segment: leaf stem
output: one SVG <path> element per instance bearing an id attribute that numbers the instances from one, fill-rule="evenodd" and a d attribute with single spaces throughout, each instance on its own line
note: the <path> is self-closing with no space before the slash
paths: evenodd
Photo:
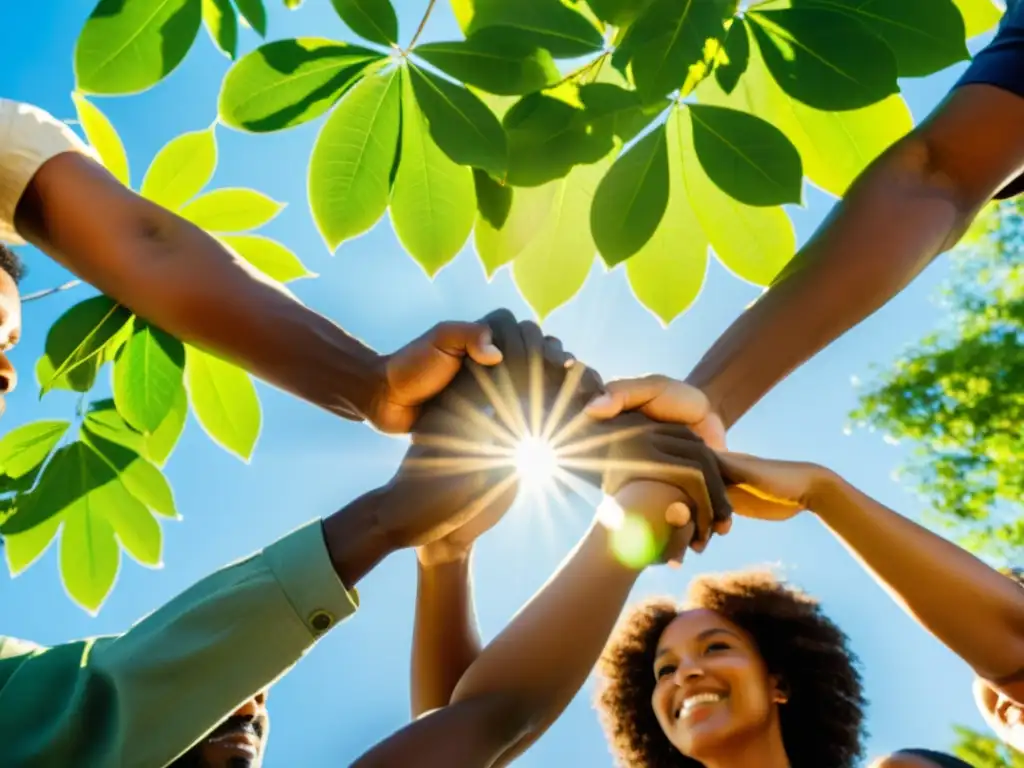
<path id="1" fill-rule="evenodd" d="M 26 295 L 21 298 L 22 303 L 34 301 L 48 296 L 53 294 L 74 288 L 81 284 L 81 280 L 72 280 L 61 285 Z"/>
<path id="2" fill-rule="evenodd" d="M 437 0 L 429 0 L 426 10 L 409 44 L 403 53 L 406 54 L 412 50 L 418 41 L 435 6 Z"/>

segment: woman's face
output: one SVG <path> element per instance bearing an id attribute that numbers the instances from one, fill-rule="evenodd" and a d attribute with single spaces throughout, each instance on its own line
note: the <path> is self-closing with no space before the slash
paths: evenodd
<path id="1" fill-rule="evenodd" d="M 1024 706 L 1019 702 L 1002 694 L 984 680 L 977 678 L 974 683 L 974 693 L 976 702 L 985 721 L 1002 741 L 1018 751 L 1024 753 Z"/>
<path id="2" fill-rule="evenodd" d="M 666 628 L 659 640 L 653 671 L 657 681 L 652 700 L 653 708 L 663 732 L 680 752 L 697 760 L 721 750 L 722 746 L 737 738 L 747 739 L 778 725 L 777 706 L 784 699 L 773 676 L 769 674 L 763 660 L 749 635 L 726 618 L 710 610 L 700 609 L 683 612 Z"/>

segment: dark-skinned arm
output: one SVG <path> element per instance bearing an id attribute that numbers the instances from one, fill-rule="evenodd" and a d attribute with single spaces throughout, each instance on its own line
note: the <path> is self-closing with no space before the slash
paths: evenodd
<path id="1" fill-rule="evenodd" d="M 1024 167 L 1024 98 L 991 85 L 973 84 L 958 88 L 927 120 L 870 165 L 814 235 L 776 279 L 771 287 L 717 340 L 686 380 L 706 393 L 727 429 L 779 381 L 846 331 L 876 311 L 910 283 L 936 256 L 954 245 L 986 202 Z"/>

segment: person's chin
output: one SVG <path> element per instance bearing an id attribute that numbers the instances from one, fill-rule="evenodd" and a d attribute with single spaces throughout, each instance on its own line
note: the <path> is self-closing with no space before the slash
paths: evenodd
<path id="1" fill-rule="evenodd" d="M 245 739 L 228 739 L 206 745 L 204 752 L 205 764 L 213 768 L 257 768 L 260 764 L 260 752 L 258 743 Z"/>
<path id="2" fill-rule="evenodd" d="M 672 741 L 687 756 L 700 760 L 700 756 L 714 754 L 728 741 L 734 730 L 734 723 L 727 707 L 717 704 L 680 718 L 676 724 Z"/>

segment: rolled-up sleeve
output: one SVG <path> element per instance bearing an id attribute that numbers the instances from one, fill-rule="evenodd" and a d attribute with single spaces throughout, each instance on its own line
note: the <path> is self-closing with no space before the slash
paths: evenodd
<path id="1" fill-rule="evenodd" d="M 269 686 L 290 669 L 323 634 L 357 610 L 358 598 L 341 584 L 330 563 L 319 520 L 301 528 L 257 554 L 212 574 L 119 636 L 100 638 L 32 652 L 25 657 L 0 661 L 0 681 L 5 679 L 2 665 L 17 665 L 0 690 L 0 765 L 36 766 L 87 765 L 103 768 L 158 768 L 169 764 L 207 734 L 248 698 Z"/>
<path id="2" fill-rule="evenodd" d="M 69 127 L 38 107 L 6 99 L 0 99 L 0 241 L 15 245 L 25 244 L 16 231 L 14 221 L 16 208 L 30 182 L 41 166 L 54 156 L 70 151 L 79 152 L 95 158 L 95 154 Z"/>

